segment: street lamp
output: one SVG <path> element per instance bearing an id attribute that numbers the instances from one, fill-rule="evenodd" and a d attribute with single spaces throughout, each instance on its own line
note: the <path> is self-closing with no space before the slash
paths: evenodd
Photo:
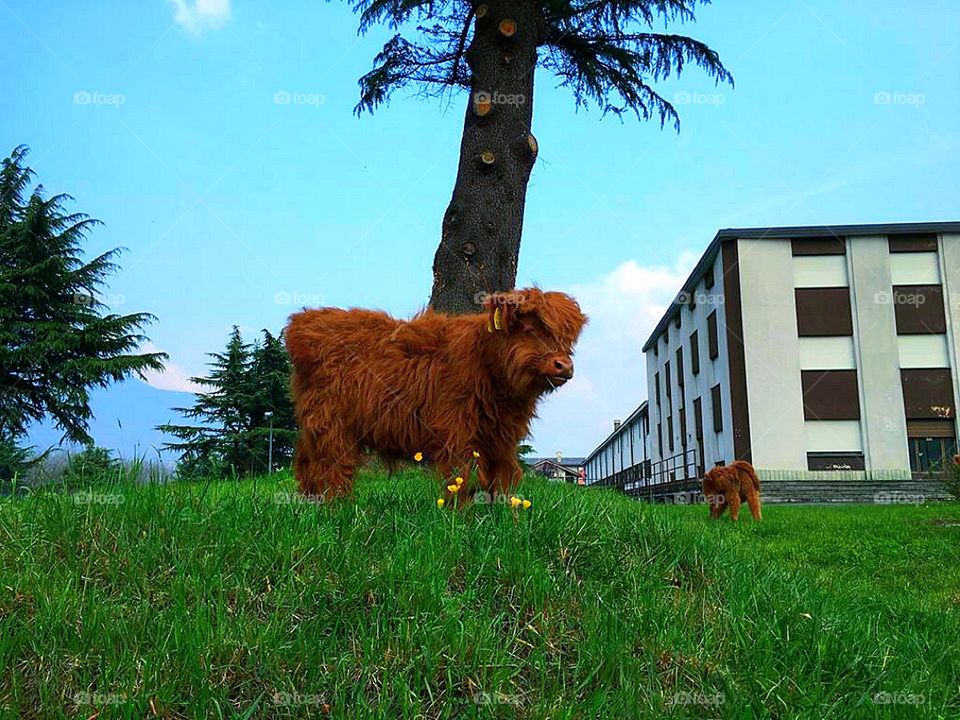
<path id="1" fill-rule="evenodd" d="M 269 428 L 269 439 L 268 462 L 268 474 L 272 474 L 273 467 L 273 463 L 272 459 L 273 455 L 273 411 L 265 411 L 265 417 L 269 419 L 270 423 Z"/>

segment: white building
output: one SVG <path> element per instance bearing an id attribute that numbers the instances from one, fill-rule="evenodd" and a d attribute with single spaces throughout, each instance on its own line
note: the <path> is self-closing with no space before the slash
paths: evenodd
<path id="1" fill-rule="evenodd" d="M 750 460 L 765 479 L 785 481 L 839 479 L 904 481 L 935 466 L 943 456 L 956 451 L 960 322 L 960 222 L 720 230 L 643 347 L 647 368 L 650 430 L 649 455 L 653 484 L 695 478 L 705 469 L 740 458 Z M 588 458 L 588 483 L 609 478 L 605 471 L 592 472 Z M 692 454 L 696 463 L 681 462 Z"/>

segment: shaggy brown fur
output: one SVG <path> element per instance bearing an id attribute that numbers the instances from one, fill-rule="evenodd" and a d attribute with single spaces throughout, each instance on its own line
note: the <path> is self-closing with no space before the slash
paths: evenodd
<path id="1" fill-rule="evenodd" d="M 407 322 L 371 310 L 326 308 L 303 311 L 292 316 L 284 337 L 294 366 L 293 391 L 300 434 L 293 468 L 303 494 L 328 498 L 351 494 L 354 472 L 363 450 L 371 450 L 388 462 L 411 458 L 420 451 L 448 482 L 456 472 L 466 475 L 473 451 L 479 451 L 478 472 L 481 489 L 491 493 L 512 491 L 522 474 L 516 455 L 517 444 L 526 436 L 539 398 L 573 377 L 572 349 L 587 319 L 575 301 L 566 294 L 533 288 L 488 296 L 483 314 L 450 316 L 427 309 Z"/>
<path id="2" fill-rule="evenodd" d="M 755 520 L 762 520 L 760 489 L 760 481 L 752 465 L 746 461 L 738 460 L 730 465 L 716 467 L 707 472 L 703 480 L 703 492 L 710 506 L 710 519 L 719 519 L 729 505 L 731 520 L 738 520 L 741 503 L 745 499 Z"/>

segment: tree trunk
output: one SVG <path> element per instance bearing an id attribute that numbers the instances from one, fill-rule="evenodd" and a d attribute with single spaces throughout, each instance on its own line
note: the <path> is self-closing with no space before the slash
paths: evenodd
<path id="1" fill-rule="evenodd" d="M 472 80 L 461 145 L 459 167 L 452 198 L 443 219 L 441 241 L 433 263 L 434 280 L 430 306 L 437 310 L 452 313 L 479 312 L 483 293 L 513 289 L 515 283 L 527 184 L 537 153 L 537 144 L 531 132 L 534 76 L 543 21 L 538 5 L 530 0 L 502 0 L 476 5 L 473 39 L 465 54 Z"/>

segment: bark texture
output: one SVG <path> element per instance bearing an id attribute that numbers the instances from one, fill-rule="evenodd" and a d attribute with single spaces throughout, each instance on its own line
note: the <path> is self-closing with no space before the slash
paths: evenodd
<path id="1" fill-rule="evenodd" d="M 476 5 L 473 38 L 465 54 L 472 78 L 471 96 L 468 100 L 457 177 L 452 198 L 443 218 L 441 242 L 434 259 L 431 306 L 438 311 L 461 314 L 479 311 L 483 293 L 513 289 L 516 277 L 527 185 L 536 156 L 537 144 L 532 135 L 532 107 L 537 51 L 544 29 L 540 6 L 528 0 L 500 0 Z"/>

